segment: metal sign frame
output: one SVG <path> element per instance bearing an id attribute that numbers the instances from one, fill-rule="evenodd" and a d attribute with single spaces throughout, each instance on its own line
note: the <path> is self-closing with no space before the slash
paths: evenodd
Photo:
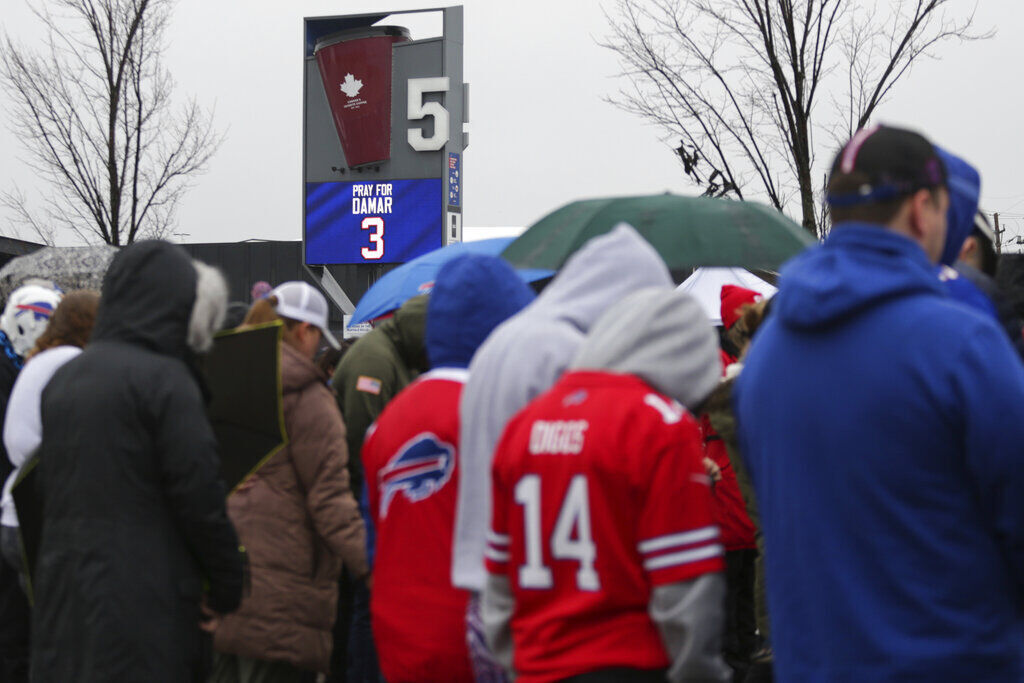
<path id="1" fill-rule="evenodd" d="M 390 193 L 394 181 L 414 181 L 418 190 L 434 192 L 417 180 L 437 180 L 440 217 L 435 247 L 461 240 L 464 158 L 463 152 L 468 143 L 466 132 L 468 88 L 462 79 L 463 11 L 461 6 L 387 11 L 366 14 L 305 18 L 304 23 L 303 88 L 303 258 L 308 268 L 322 270 L 317 276 L 338 306 L 347 310 L 362 292 L 344 291 L 337 281 L 367 280 L 367 285 L 391 267 L 366 256 L 377 253 L 370 242 L 359 251 L 362 258 L 350 258 L 346 263 L 328 262 L 309 251 L 308 191 L 312 184 L 337 184 L 330 188 L 345 192 L 344 184 L 353 184 L 352 194 L 365 192 L 364 187 L 375 183 L 379 194 Z M 333 124 L 313 50 L 318 41 L 331 34 L 347 30 L 373 27 L 387 17 L 440 12 L 443 18 L 442 37 L 393 43 L 392 52 L 390 155 L 386 161 L 350 168 Z M 347 211 L 341 202 L 334 203 L 332 216 Z M 353 207 L 368 207 L 371 211 L 377 204 L 353 201 Z M 366 235 L 371 241 L 375 224 L 371 219 Z M 352 269 L 366 272 L 367 278 L 353 277 Z M 396 230 L 404 229 L 400 217 Z M 378 251 L 386 253 L 383 244 Z M 385 193 L 380 189 L 387 182 Z"/>

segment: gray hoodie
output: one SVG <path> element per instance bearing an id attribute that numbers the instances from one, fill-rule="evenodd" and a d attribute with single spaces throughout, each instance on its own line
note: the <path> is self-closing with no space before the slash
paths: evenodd
<path id="1" fill-rule="evenodd" d="M 461 400 L 460 469 L 452 575 L 454 585 L 476 592 L 484 590 L 486 579 L 483 557 L 491 513 L 490 472 L 494 449 L 508 420 L 536 396 L 550 388 L 574 358 L 588 330 L 607 309 L 632 292 L 646 287 L 672 287 L 671 277 L 661 257 L 634 229 L 622 223 L 609 233 L 592 239 L 567 261 L 558 275 L 534 302 L 493 331 L 473 358 Z"/>
<path id="2" fill-rule="evenodd" d="M 596 323 L 572 364 L 572 368 L 602 369 L 638 376 L 663 393 L 677 400 L 691 410 L 697 407 L 718 384 L 722 372 L 716 335 L 702 308 L 693 297 L 682 291 L 667 292 L 660 288 L 649 288 L 634 293 L 623 300 Z"/>
<path id="3" fill-rule="evenodd" d="M 599 369 L 638 376 L 658 390 L 693 410 L 717 387 L 721 370 L 716 336 L 702 308 L 688 293 L 649 287 L 631 294 L 609 309 L 593 327 L 570 367 L 576 369 Z M 728 681 L 728 670 L 721 658 L 725 583 L 721 574 L 710 574 L 687 581 L 656 587 L 649 598 L 648 613 L 657 626 L 670 661 L 668 681 Z M 490 575 L 482 602 L 482 618 L 487 639 L 497 660 L 510 671 L 512 666 L 512 637 L 510 625 L 515 606 L 508 577 Z"/>

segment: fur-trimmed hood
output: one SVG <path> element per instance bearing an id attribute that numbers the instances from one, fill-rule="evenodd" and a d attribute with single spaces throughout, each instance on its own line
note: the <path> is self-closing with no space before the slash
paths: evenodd
<path id="1" fill-rule="evenodd" d="M 138 345 L 168 356 L 184 358 L 189 348 L 198 351 L 207 350 L 226 310 L 227 289 L 222 276 L 215 268 L 194 261 L 178 246 L 160 240 L 139 241 L 122 249 L 113 259 L 104 278 L 101 300 L 92 339 L 118 341 Z"/>

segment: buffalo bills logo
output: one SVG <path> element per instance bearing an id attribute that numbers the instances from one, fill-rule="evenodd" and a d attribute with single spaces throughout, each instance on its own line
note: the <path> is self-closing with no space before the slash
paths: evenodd
<path id="1" fill-rule="evenodd" d="M 386 517 L 389 505 L 392 499 L 401 492 L 409 502 L 419 502 L 439 491 L 450 480 L 455 464 L 455 447 L 442 441 L 433 433 L 421 433 L 406 443 L 378 474 L 378 485 L 381 496 L 380 511 L 381 518 Z"/>
<path id="2" fill-rule="evenodd" d="M 588 396 L 588 392 L 584 389 L 580 389 L 565 397 L 562 402 L 563 406 L 567 407 L 579 405 L 585 402 Z"/>
<path id="3" fill-rule="evenodd" d="M 31 313 L 35 321 L 45 321 L 49 319 L 53 312 L 54 308 L 51 303 L 44 301 L 32 302 L 24 304 L 18 304 L 16 307 L 18 312 L 15 315 L 16 318 L 25 313 Z"/>

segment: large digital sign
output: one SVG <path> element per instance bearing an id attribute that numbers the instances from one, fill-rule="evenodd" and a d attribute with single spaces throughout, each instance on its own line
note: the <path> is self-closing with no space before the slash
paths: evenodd
<path id="1" fill-rule="evenodd" d="M 305 264 L 333 270 L 404 262 L 450 242 L 460 241 L 464 200 L 462 183 L 466 89 L 462 81 L 462 7 L 449 7 L 432 10 L 311 18 L 305 20 L 303 207 Z M 409 15 L 429 13 L 442 19 L 441 35 L 420 35 L 399 24 Z"/>
<path id="2" fill-rule="evenodd" d="M 307 183 L 305 190 L 306 224 L 306 258 L 309 263 L 402 263 L 442 246 L 442 184 L 440 179 L 405 179 L 401 180 L 362 182 L 329 182 Z"/>

